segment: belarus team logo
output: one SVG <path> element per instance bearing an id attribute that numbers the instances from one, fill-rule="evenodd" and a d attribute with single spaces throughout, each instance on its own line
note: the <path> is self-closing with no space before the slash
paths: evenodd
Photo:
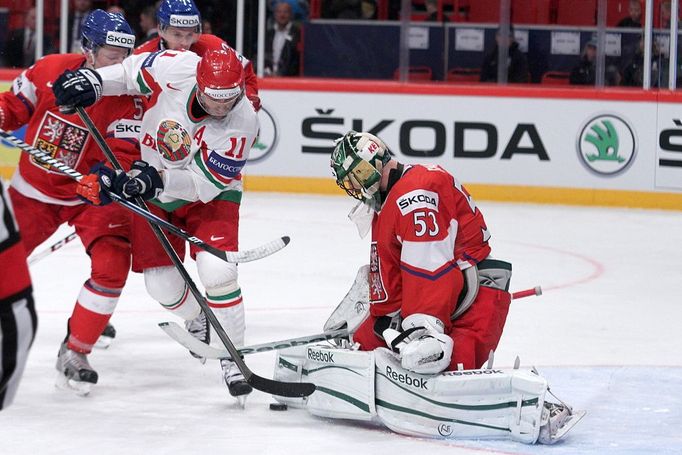
<path id="1" fill-rule="evenodd" d="M 607 176 L 613 176 L 623 172 L 633 164 L 637 149 L 637 140 L 632 127 L 623 118 L 610 114 L 603 114 L 593 118 L 584 124 L 577 139 L 577 152 L 583 164 L 591 171 L 597 174 Z"/>
<path id="2" fill-rule="evenodd" d="M 158 152 L 167 160 L 173 162 L 180 161 L 189 156 L 191 149 L 191 138 L 187 132 L 178 122 L 171 120 L 165 120 L 160 123 L 157 131 L 156 138 Z"/>
<path id="3" fill-rule="evenodd" d="M 52 157 L 61 161 L 70 167 L 75 168 L 87 141 L 88 133 L 85 128 L 74 124 L 59 117 L 50 112 L 46 112 L 45 116 L 38 130 L 34 146 L 38 149 L 47 153 Z M 52 171 L 52 166 L 44 164 L 31 157 L 32 162 L 36 165 Z"/>

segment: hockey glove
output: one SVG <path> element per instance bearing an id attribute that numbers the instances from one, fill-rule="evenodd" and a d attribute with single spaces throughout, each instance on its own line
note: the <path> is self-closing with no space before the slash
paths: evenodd
<path id="1" fill-rule="evenodd" d="M 106 205 L 112 202 L 109 192 L 113 192 L 116 185 L 119 181 L 127 179 L 126 174 L 122 171 L 117 171 L 106 166 L 104 163 L 100 162 L 91 168 L 90 174 L 83 176 L 78 183 L 76 191 L 78 196 L 87 202 L 94 205 Z"/>
<path id="2" fill-rule="evenodd" d="M 115 191 L 119 194 L 127 199 L 131 199 L 135 197 L 139 196 L 146 200 L 158 197 L 164 187 L 163 181 L 157 170 L 144 161 L 137 160 L 133 162 L 131 169 L 127 174 L 127 180 L 119 181 Z"/>
<path id="3" fill-rule="evenodd" d="M 252 94 L 251 95 L 247 95 L 247 97 L 251 103 L 255 111 L 258 112 L 261 108 L 261 101 L 258 95 Z"/>
<path id="4" fill-rule="evenodd" d="M 384 338 L 393 351 L 399 353 L 402 367 L 419 374 L 436 374 L 446 370 L 450 364 L 454 343 L 451 337 L 443 333 L 443 325 L 440 320 L 432 316 L 424 314 L 412 314 L 403 320 L 402 324 L 403 332 L 399 332 L 391 328 L 386 329 L 383 333 Z"/>
<path id="5" fill-rule="evenodd" d="M 60 75 L 53 84 L 53 92 L 55 96 L 57 105 L 61 107 L 62 112 L 69 113 L 74 113 L 74 107 L 87 107 L 98 101 L 102 95 L 102 80 L 100 75 L 94 70 L 87 68 L 81 68 L 74 71 L 68 70 Z"/>

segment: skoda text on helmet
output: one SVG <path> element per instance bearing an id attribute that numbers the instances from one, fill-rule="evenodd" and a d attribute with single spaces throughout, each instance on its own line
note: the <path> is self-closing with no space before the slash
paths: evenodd
<path id="1" fill-rule="evenodd" d="M 157 19 L 162 32 L 170 26 L 181 28 L 191 28 L 197 33 L 201 33 L 201 18 L 200 13 L 196 6 L 192 0 L 163 0 L 157 12 Z"/>
<path id="2" fill-rule="evenodd" d="M 227 115 L 234 106 L 243 98 L 245 91 L 245 79 L 243 66 L 236 53 L 232 50 L 211 50 L 204 55 L 197 65 L 197 98 L 201 106 L 208 114 L 221 117 Z"/>
<path id="3" fill-rule="evenodd" d="M 337 184 L 351 196 L 365 203 L 376 210 L 380 210 L 383 202 L 379 189 L 383 168 L 391 159 L 390 152 L 382 140 L 372 134 L 363 132 L 359 133 L 351 130 L 338 140 L 331 156 L 331 165 Z"/>
<path id="4" fill-rule="evenodd" d="M 82 26 L 81 35 L 82 40 L 81 42 L 84 53 L 90 52 L 94 52 L 99 48 L 105 45 L 124 48 L 127 49 L 129 56 L 135 46 L 135 36 L 131 28 L 122 15 L 115 13 L 108 13 L 100 9 L 96 9 L 89 14 L 85 19 Z"/>

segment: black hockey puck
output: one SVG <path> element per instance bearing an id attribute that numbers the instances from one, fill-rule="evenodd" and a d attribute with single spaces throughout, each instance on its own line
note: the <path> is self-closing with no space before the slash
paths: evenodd
<path id="1" fill-rule="evenodd" d="M 270 403 L 269 405 L 269 409 L 275 411 L 284 411 L 288 410 L 288 408 L 287 404 L 281 403 Z"/>

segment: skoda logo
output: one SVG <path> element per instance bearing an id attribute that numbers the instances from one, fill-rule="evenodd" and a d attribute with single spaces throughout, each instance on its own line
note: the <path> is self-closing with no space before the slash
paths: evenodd
<path id="1" fill-rule="evenodd" d="M 262 106 L 258 114 L 260 123 L 260 130 L 258 138 L 256 142 L 251 149 L 249 155 L 248 162 L 252 163 L 260 161 L 264 159 L 274 150 L 277 145 L 278 139 L 278 126 L 275 117 L 268 111 L 266 107 Z"/>
<path id="2" fill-rule="evenodd" d="M 584 124 L 579 133 L 576 146 L 579 158 L 588 170 L 602 176 L 614 176 L 623 172 L 633 164 L 637 149 L 637 140 L 633 129 L 627 121 L 622 118 L 612 114 L 602 114 L 591 119 Z"/>

